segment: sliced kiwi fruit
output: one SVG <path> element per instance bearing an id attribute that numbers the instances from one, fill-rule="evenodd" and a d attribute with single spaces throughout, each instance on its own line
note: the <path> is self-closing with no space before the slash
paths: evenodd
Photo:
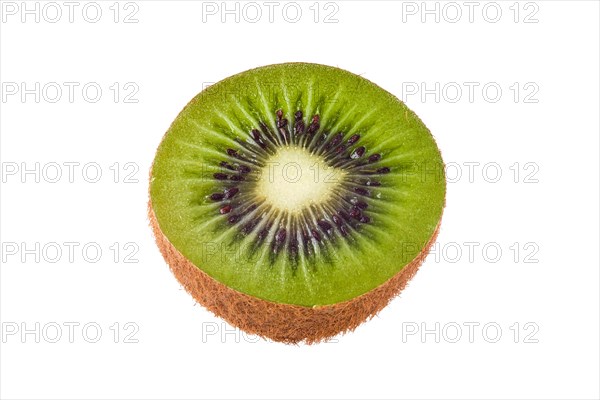
<path id="1" fill-rule="evenodd" d="M 364 78 L 338 68 L 308 63 L 287 63 L 256 68 L 225 79 L 203 90 L 181 111 L 161 141 L 150 174 L 149 218 L 160 250 L 177 279 L 196 300 L 218 316 L 248 332 L 285 343 L 315 343 L 355 328 L 378 312 L 401 291 L 423 261 L 438 232 L 445 202 L 444 164 L 434 139 L 420 119 L 394 96 Z"/>

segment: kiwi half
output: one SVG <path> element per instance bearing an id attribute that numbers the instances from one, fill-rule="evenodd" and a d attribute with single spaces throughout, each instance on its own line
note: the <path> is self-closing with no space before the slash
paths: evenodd
<path id="1" fill-rule="evenodd" d="M 364 78 L 338 68 L 308 63 L 287 63 L 256 68 L 225 79 L 203 90 L 183 109 L 164 136 L 156 154 L 150 176 L 149 218 L 159 247 L 175 276 L 192 296 L 212 312 L 245 331 L 285 343 L 315 343 L 352 329 L 377 313 L 401 291 L 423 261 L 438 232 L 445 200 L 444 164 L 432 135 L 419 118 L 394 96 Z"/>

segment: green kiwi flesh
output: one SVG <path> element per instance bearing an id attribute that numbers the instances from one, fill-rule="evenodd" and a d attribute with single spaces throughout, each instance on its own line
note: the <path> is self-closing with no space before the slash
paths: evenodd
<path id="1" fill-rule="evenodd" d="M 442 158 L 432 135 L 418 117 L 394 96 L 366 79 L 338 68 L 308 63 L 287 63 L 256 68 L 227 78 L 203 90 L 181 111 L 160 143 L 152 168 L 150 182 L 150 210 L 155 227 L 171 246 L 195 267 L 217 282 L 238 293 L 271 303 L 304 307 L 326 306 L 350 301 L 383 285 L 425 252 L 438 228 L 444 206 L 446 185 Z M 283 181 L 280 176 L 288 164 L 287 175 Z"/>

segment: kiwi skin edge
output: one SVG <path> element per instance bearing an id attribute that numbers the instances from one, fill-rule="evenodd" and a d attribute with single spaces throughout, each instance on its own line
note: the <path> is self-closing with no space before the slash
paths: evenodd
<path id="1" fill-rule="evenodd" d="M 217 316 L 238 328 L 266 339 L 289 344 L 296 344 L 302 342 L 313 344 L 325 341 L 341 333 L 351 331 L 367 320 L 373 317 L 404 289 L 409 280 L 415 275 L 437 237 L 440 228 L 441 218 L 432 236 L 417 256 L 400 271 L 386 282 L 366 293 L 350 300 L 331 305 L 309 307 L 271 302 L 239 292 L 217 281 L 198 268 L 178 251 L 161 231 L 153 209 L 151 200 L 148 201 L 148 215 L 150 224 L 160 251 L 176 278 L 194 299 Z"/>

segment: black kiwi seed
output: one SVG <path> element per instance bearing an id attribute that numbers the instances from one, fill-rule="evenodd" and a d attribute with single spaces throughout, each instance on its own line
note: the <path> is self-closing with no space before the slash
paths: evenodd
<path id="1" fill-rule="evenodd" d="M 226 161 L 222 161 L 219 165 L 227 169 L 234 171 L 235 169 L 235 167 L 227 162 Z"/>
<path id="2" fill-rule="evenodd" d="M 231 187 L 233 188 L 226 189 L 224 193 L 224 198 L 226 199 L 230 199 L 234 197 L 239 191 L 240 190 L 236 187 Z"/>
<path id="3" fill-rule="evenodd" d="M 276 242 L 280 243 L 280 244 L 284 242 L 286 237 L 286 229 L 283 228 L 279 230 L 276 236 Z"/>
<path id="4" fill-rule="evenodd" d="M 337 213 L 346 221 L 350 221 L 350 217 L 345 211 L 341 210 Z"/>
<path id="5" fill-rule="evenodd" d="M 368 162 L 370 163 L 374 163 L 380 160 L 381 159 L 381 155 L 377 153 L 376 154 L 372 154 L 372 155 L 368 157 Z"/>
<path id="6" fill-rule="evenodd" d="M 368 204 L 367 203 L 362 201 L 358 201 L 356 204 L 357 207 L 363 210 L 367 208 L 368 206 Z"/>
<path id="7" fill-rule="evenodd" d="M 222 193 L 214 193 L 210 195 L 210 199 L 214 201 L 219 201 L 223 199 L 225 195 Z"/>
<path id="8" fill-rule="evenodd" d="M 329 235 L 331 233 L 332 229 L 332 225 L 327 221 L 322 219 L 323 220 L 319 220 L 317 224 L 318 224 L 321 229 L 327 234 Z"/>
<path id="9" fill-rule="evenodd" d="M 328 144 L 326 148 L 328 150 L 337 146 L 341 143 L 343 137 L 342 133 L 337 133 Z"/>
<path id="10" fill-rule="evenodd" d="M 250 130 L 248 140 L 235 139 L 241 148 L 225 148 L 222 160 L 217 165 L 230 173 L 216 172 L 213 176 L 220 191 L 210 194 L 209 199 L 216 202 L 227 201 L 232 203 L 218 207 L 218 214 L 229 214 L 225 218 L 227 225 L 245 235 L 254 235 L 254 242 L 257 246 L 264 242 L 270 243 L 272 263 L 284 249 L 292 261 L 296 262 L 301 252 L 307 256 L 316 254 L 312 246 L 322 246 L 324 241 L 334 243 L 338 240 L 353 240 L 353 235 L 361 235 L 361 224 L 371 224 L 373 219 L 368 215 L 370 202 L 377 201 L 371 195 L 370 189 L 383 186 L 384 182 L 372 178 L 373 175 L 383 175 L 391 172 L 388 166 L 380 166 L 375 169 L 368 164 L 378 163 L 382 158 L 380 153 L 368 154 L 368 148 L 364 145 L 354 146 L 361 141 L 361 135 L 357 133 L 348 136 L 343 132 L 329 133 L 321 129 L 321 119 L 317 113 L 306 121 L 301 110 L 296 111 L 291 122 L 285 117 L 284 110 L 280 109 L 275 112 L 274 121 L 260 121 L 257 127 Z M 341 187 L 341 196 L 329 199 L 327 205 L 322 205 L 321 217 L 315 221 L 304 214 L 300 217 L 287 214 L 283 211 L 266 212 L 264 207 L 257 211 L 263 201 L 251 196 L 256 181 L 252 174 L 252 165 L 264 165 L 270 155 L 275 153 L 278 147 L 291 145 L 305 148 L 316 155 L 321 155 L 330 166 L 348 170 L 350 175 Z M 280 227 L 273 229 L 276 215 L 282 215 Z M 237 224 L 243 217 L 246 222 Z M 266 222 L 257 229 L 262 220 Z M 235 206 L 237 213 L 231 214 Z M 317 134 L 317 140 L 312 139 Z"/>
<path id="11" fill-rule="evenodd" d="M 315 229 L 311 229 L 311 233 L 313 238 L 319 242 L 321 241 L 321 236 Z"/>
<path id="12" fill-rule="evenodd" d="M 236 150 L 232 149 L 227 149 L 227 154 L 231 156 L 236 158 L 240 158 L 239 154 Z"/>
<path id="13" fill-rule="evenodd" d="M 354 150 L 350 156 L 350 158 L 355 159 L 359 158 L 363 156 L 365 152 L 365 147 L 363 147 L 361 146 Z"/>
<path id="14" fill-rule="evenodd" d="M 350 211 L 349 215 L 354 218 L 356 219 L 360 218 L 362 214 L 361 209 L 355 206 Z"/>
<path id="15" fill-rule="evenodd" d="M 342 223 L 342 221 L 340 217 L 334 214 L 332 217 L 333 222 L 338 226 L 340 226 Z"/>
<path id="16" fill-rule="evenodd" d="M 358 134 L 353 134 L 349 139 L 347 143 L 348 145 L 352 145 L 356 143 L 360 138 L 360 135 Z"/>
<path id="17" fill-rule="evenodd" d="M 370 192 L 366 189 L 358 187 L 355 187 L 354 190 L 354 192 L 360 195 L 365 196 L 369 196 L 370 194 Z"/>
<path id="18" fill-rule="evenodd" d="M 312 120 L 307 130 L 307 131 L 309 134 L 313 134 L 319 130 L 320 126 L 320 119 L 319 115 L 314 115 L 316 116 L 313 116 Z"/>
<path id="19" fill-rule="evenodd" d="M 382 184 L 378 181 L 370 179 L 366 179 L 361 182 L 364 185 L 368 186 L 377 187 L 381 185 Z"/>
<path id="20" fill-rule="evenodd" d="M 269 232 L 269 229 L 267 228 L 265 228 L 261 230 L 258 235 L 258 240 L 261 241 L 265 239 Z"/>

